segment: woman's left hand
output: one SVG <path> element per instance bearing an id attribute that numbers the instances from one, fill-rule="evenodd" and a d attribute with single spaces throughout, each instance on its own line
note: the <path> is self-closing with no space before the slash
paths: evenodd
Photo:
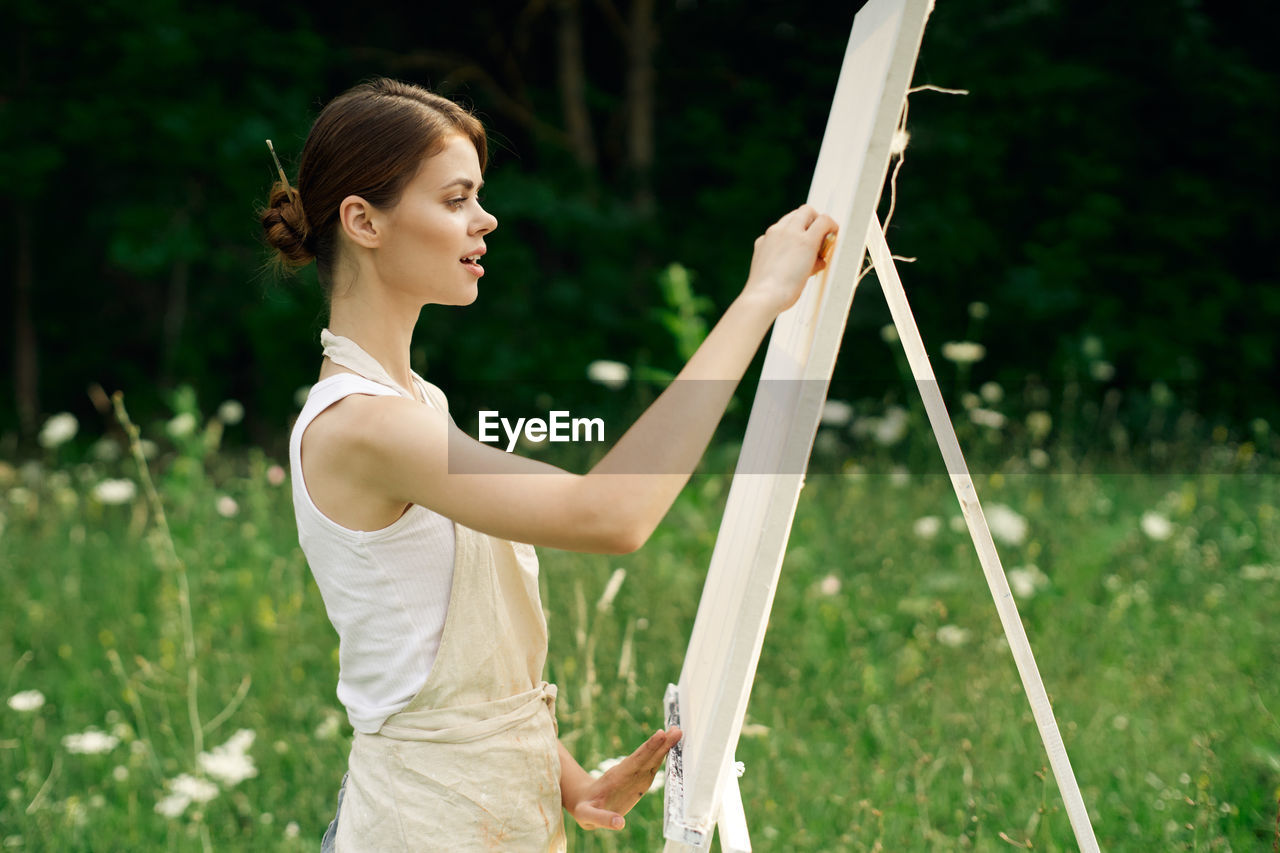
<path id="1" fill-rule="evenodd" d="M 565 807 L 582 829 L 622 829 L 625 825 L 624 815 L 632 809 L 647 791 L 671 748 L 680 740 L 681 732 L 675 727 L 656 733 L 631 754 L 582 789 L 576 796 L 577 802 L 566 802 Z"/>

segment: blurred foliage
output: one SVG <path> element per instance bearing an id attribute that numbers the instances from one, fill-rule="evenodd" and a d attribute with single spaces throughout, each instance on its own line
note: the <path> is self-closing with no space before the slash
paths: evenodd
<path id="1" fill-rule="evenodd" d="M 139 416 L 164 414 L 170 390 L 188 382 L 206 408 L 227 397 L 245 401 L 249 439 L 278 445 L 298 388 L 314 378 L 325 309 L 311 273 L 279 283 L 266 273 L 255 213 L 274 174 L 263 140 L 271 137 L 292 173 L 310 122 L 323 103 L 361 78 L 381 73 L 421 82 L 473 105 L 494 135 L 486 202 L 499 218 L 480 301 L 464 313 L 428 309 L 418 335 L 414 365 L 452 392 L 456 380 L 519 381 L 580 379 L 598 357 L 674 371 L 701 328 L 731 301 L 747 271 L 753 236 L 805 196 L 851 21 L 815 3 L 678 0 L 654 8 L 654 164 L 650 175 L 634 174 L 627 152 L 629 5 L 501 1 L 433 9 L 391 1 L 375 8 L 136 0 L 85 5 L 7 3 L 0 13 L 0 192 L 10 227 L 21 210 L 31 228 L 0 227 L 0 303 L 16 305 L 16 258 L 30 257 L 40 412 L 91 412 L 86 385 L 126 389 Z M 930 349 L 971 334 L 970 302 L 990 306 L 981 329 L 987 355 L 967 381 L 1063 387 L 1086 338 L 1100 341 L 1112 374 L 1096 386 L 1143 395 L 1158 380 L 1185 406 L 1234 424 L 1277 416 L 1275 326 L 1280 300 L 1274 252 L 1277 67 L 1262 38 L 1274 9 L 1149 0 L 1084 8 L 1054 0 L 942 0 L 927 30 L 914 82 L 969 89 L 968 97 L 913 94 L 909 146 L 889 243 L 918 261 L 901 270 Z M 866 280 L 851 315 L 833 395 L 911 398 L 876 330 L 889 319 L 873 279 Z M 597 155 L 584 165 L 566 141 L 555 44 L 564 8 L 580 15 L 586 106 Z M 14 343 L 0 352 L 0 434 L 17 430 Z M 674 263 L 691 272 L 692 289 L 671 290 Z"/>

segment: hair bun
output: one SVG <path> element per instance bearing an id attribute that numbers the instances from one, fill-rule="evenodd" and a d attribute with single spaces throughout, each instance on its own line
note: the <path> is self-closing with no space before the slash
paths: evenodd
<path id="1" fill-rule="evenodd" d="M 277 250 L 279 262 L 291 267 L 304 266 L 316 257 L 309 245 L 310 232 L 297 190 L 277 181 L 272 188 L 267 208 L 261 213 L 261 220 L 267 242 Z"/>

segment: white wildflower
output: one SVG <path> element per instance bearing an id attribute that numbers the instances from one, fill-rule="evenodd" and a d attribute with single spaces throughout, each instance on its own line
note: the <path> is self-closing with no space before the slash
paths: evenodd
<path id="1" fill-rule="evenodd" d="M 190 436 L 195 430 L 197 426 L 197 420 L 194 414 L 188 412 L 184 412 L 177 415 L 170 420 L 166 426 L 166 431 L 171 438 L 178 439 L 184 438 Z"/>
<path id="2" fill-rule="evenodd" d="M 845 401 L 827 399 L 824 403 L 821 414 L 821 424 L 825 426 L 838 427 L 843 427 L 851 421 L 853 414 L 853 407 Z"/>
<path id="3" fill-rule="evenodd" d="M 112 751 L 119 743 L 119 738 L 92 728 L 82 733 L 66 735 L 62 739 L 62 744 L 67 751 L 74 754 L 98 754 Z"/>
<path id="4" fill-rule="evenodd" d="M 827 574 L 819 583 L 819 592 L 825 596 L 834 596 L 840 592 L 842 585 L 841 580 L 833 574 Z"/>
<path id="5" fill-rule="evenodd" d="M 1148 511 L 1143 514 L 1140 522 L 1140 526 L 1144 534 L 1149 538 L 1155 541 L 1164 541 L 1170 538 L 1173 532 L 1173 526 L 1170 520 L 1163 515 L 1154 511 Z"/>
<path id="6" fill-rule="evenodd" d="M 1050 463 L 1050 457 L 1048 453 L 1041 448 L 1033 448 L 1028 455 L 1029 464 L 1034 468 L 1044 470 Z"/>
<path id="7" fill-rule="evenodd" d="M 90 449 L 91 456 L 96 460 L 102 462 L 111 462 L 117 460 L 120 456 L 120 446 L 118 442 L 107 436 L 103 436 L 93 443 Z"/>
<path id="8" fill-rule="evenodd" d="M 134 481 L 127 479 L 105 479 L 94 486 L 92 493 L 94 498 L 100 503 L 106 505 L 119 505 L 129 503 L 135 498 L 137 490 Z"/>
<path id="9" fill-rule="evenodd" d="M 939 643 L 945 646 L 952 647 L 958 647 L 963 645 L 969 641 L 971 635 L 970 631 L 955 625 L 946 625 L 939 627 L 936 633 L 936 638 Z"/>
<path id="10" fill-rule="evenodd" d="M 143 457 L 148 460 L 155 459 L 159 452 L 159 447 L 153 440 L 143 438 L 139 440 L 138 445 Z"/>
<path id="11" fill-rule="evenodd" d="M 285 826 L 284 835 L 286 839 L 296 839 L 300 834 L 300 825 L 295 821 L 291 821 Z"/>
<path id="12" fill-rule="evenodd" d="M 266 477 L 269 484 L 273 486 L 279 486 L 283 484 L 286 478 L 286 471 L 278 464 L 274 464 L 269 466 L 266 472 Z"/>
<path id="13" fill-rule="evenodd" d="M 1052 418 L 1047 412 L 1040 410 L 1029 412 L 1026 419 L 1026 424 L 1028 431 L 1033 439 L 1038 441 L 1047 436 L 1052 427 Z"/>
<path id="14" fill-rule="evenodd" d="M 987 522 L 993 537 L 1005 544 L 1015 546 L 1020 545 L 1025 541 L 1028 531 L 1028 524 L 1025 518 L 1009 507 L 1000 503 L 994 503 L 985 513 Z"/>
<path id="15" fill-rule="evenodd" d="M 1049 579 L 1037 566 L 1031 564 L 1026 566 L 1010 569 L 1007 573 L 1007 579 L 1014 594 L 1019 598 L 1025 599 L 1030 598 L 1038 591 L 1049 584 Z"/>
<path id="16" fill-rule="evenodd" d="M 222 495 L 217 498 L 215 508 L 218 514 L 225 518 L 231 518 L 237 515 L 239 511 L 239 507 L 235 499 L 228 495 Z"/>
<path id="17" fill-rule="evenodd" d="M 1128 729 L 1130 721 L 1126 715 L 1118 714 L 1111 720 L 1113 728 L 1120 732 Z"/>
<path id="18" fill-rule="evenodd" d="M 214 783 L 185 774 L 168 781 L 169 793 L 158 801 L 154 807 L 156 812 L 167 818 L 175 819 L 181 816 L 192 802 L 205 802 L 218 795 L 218 788 Z"/>
<path id="19" fill-rule="evenodd" d="M 1006 420 L 1004 415 L 994 410 L 983 408 L 974 408 L 969 411 L 969 417 L 975 424 L 993 429 L 999 429 L 1003 427 Z"/>
<path id="20" fill-rule="evenodd" d="M 129 771 L 127 767 L 123 765 L 118 765 L 112 769 L 112 776 L 115 781 L 119 782 L 123 782 L 127 780 L 129 775 Z"/>
<path id="21" fill-rule="evenodd" d="M 980 320 L 985 319 L 989 314 L 989 307 L 986 302 L 976 301 L 968 305 L 968 312 L 971 318 Z"/>
<path id="22" fill-rule="evenodd" d="M 1108 382 L 1115 377 L 1115 367 L 1108 361 L 1095 361 L 1090 363 L 1089 370 L 1091 377 L 1098 382 Z"/>
<path id="23" fill-rule="evenodd" d="M 625 386 L 630 378 L 630 368 L 624 363 L 608 360 L 594 360 L 587 366 L 587 375 L 590 380 L 611 390 L 618 390 Z"/>
<path id="24" fill-rule="evenodd" d="M 908 427 L 908 414 L 906 410 L 897 406 L 891 406 L 886 411 L 883 417 L 879 419 L 875 426 L 873 434 L 877 443 L 883 446 L 890 446 L 896 444 L 906 435 Z"/>
<path id="25" fill-rule="evenodd" d="M 1101 339 L 1093 335 L 1088 335 L 1083 340 L 1081 346 L 1081 350 L 1085 357 L 1092 360 L 1100 359 L 1104 350 Z"/>
<path id="26" fill-rule="evenodd" d="M 220 404 L 217 410 L 217 416 L 220 421 L 226 425 L 231 426 L 238 424 L 242 421 L 245 414 L 244 406 L 240 402 L 233 399 L 229 399 Z"/>
<path id="27" fill-rule="evenodd" d="M 881 327 L 880 332 L 881 339 L 886 343 L 890 344 L 895 343 L 899 340 L 899 334 L 895 324 L 890 323 Z"/>
<path id="28" fill-rule="evenodd" d="M 224 744 L 206 752 L 201 752 L 197 757 L 197 766 L 200 771 L 229 787 L 237 784 L 245 779 L 256 776 L 258 772 L 248 751 L 255 738 L 255 733 L 247 729 L 240 729 Z"/>
<path id="29" fill-rule="evenodd" d="M 315 738 L 319 740 L 330 740 L 334 738 L 338 735 L 340 727 L 340 719 L 338 713 L 329 710 L 320 724 L 316 728 L 314 734 Z"/>
<path id="30" fill-rule="evenodd" d="M 976 342 L 963 341 L 959 342 L 947 342 L 942 345 L 942 354 L 944 358 L 957 364 L 971 364 L 981 361 L 985 356 L 985 347 L 981 344 Z"/>
<path id="31" fill-rule="evenodd" d="M 156 811 L 173 821 L 175 817 L 182 817 L 182 813 L 191 805 L 191 798 L 185 797 L 181 794 L 169 794 L 168 797 L 164 797 L 156 801 Z"/>
<path id="32" fill-rule="evenodd" d="M 993 381 L 989 381 L 982 384 L 979 389 L 979 393 L 984 402 L 994 405 L 1002 401 L 1004 397 L 1004 390 L 999 384 Z"/>
<path id="33" fill-rule="evenodd" d="M 910 483 L 911 476 L 908 470 L 904 466 L 896 465 L 891 468 L 889 475 L 889 480 L 891 485 L 898 488 L 904 487 Z"/>
<path id="34" fill-rule="evenodd" d="M 172 792 L 184 796 L 190 801 L 201 803 L 210 801 L 218 795 L 219 791 L 218 787 L 214 782 L 187 774 L 181 774 L 169 782 Z"/>
<path id="35" fill-rule="evenodd" d="M 929 516 L 924 516 L 916 520 L 913 525 L 913 530 L 916 536 L 922 539 L 934 539 L 940 531 L 942 526 L 941 519 L 936 516 Z"/>
<path id="36" fill-rule="evenodd" d="M 42 447 L 50 449 L 57 448 L 72 439 L 78 431 L 78 422 L 73 414 L 66 412 L 62 412 L 52 416 L 45 421 L 38 434 L 38 441 Z"/>
<path id="37" fill-rule="evenodd" d="M 961 406 L 966 410 L 971 410 L 981 405 L 981 398 L 976 394 L 972 392 L 964 392 L 961 396 Z"/>
<path id="38" fill-rule="evenodd" d="M 10 708 L 19 712 L 33 712 L 40 709 L 45 703 L 45 698 L 41 691 L 34 689 L 17 692 L 9 698 L 7 703 Z"/>
<path id="39" fill-rule="evenodd" d="M 596 605 L 598 612 L 604 613 L 609 611 L 626 577 L 626 569 L 617 567 L 611 575 Z"/>
<path id="40" fill-rule="evenodd" d="M 949 520 L 949 527 L 953 532 L 962 533 L 966 531 L 967 527 L 967 523 L 965 519 L 962 515 L 953 515 Z"/>

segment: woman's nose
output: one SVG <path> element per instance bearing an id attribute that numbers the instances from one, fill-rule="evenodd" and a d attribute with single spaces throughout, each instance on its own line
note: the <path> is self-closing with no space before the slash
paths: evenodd
<path id="1" fill-rule="evenodd" d="M 487 234 L 497 229 L 498 222 L 496 217 L 481 207 L 481 214 L 478 218 L 474 229 L 477 234 Z"/>

